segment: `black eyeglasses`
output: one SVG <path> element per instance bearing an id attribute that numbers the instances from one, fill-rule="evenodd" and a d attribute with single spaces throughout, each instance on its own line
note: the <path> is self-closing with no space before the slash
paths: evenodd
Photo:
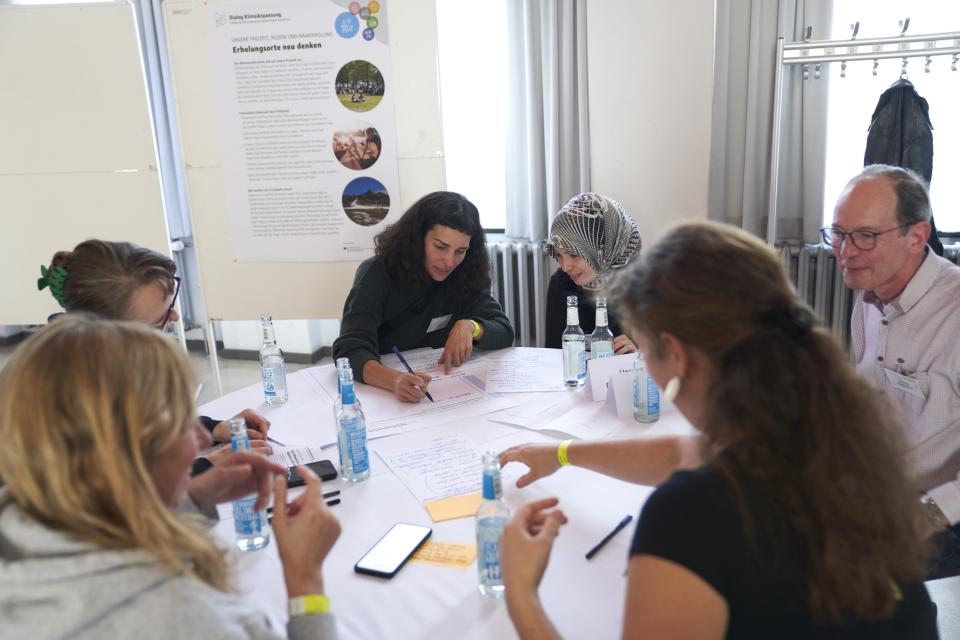
<path id="1" fill-rule="evenodd" d="M 171 303 L 164 316 L 161 322 L 156 326 L 162 330 L 166 327 L 174 310 L 179 292 L 181 283 L 181 278 L 178 276 L 172 276 L 175 284 L 173 297 Z"/>
<path id="2" fill-rule="evenodd" d="M 884 231 L 878 232 L 866 230 L 856 230 L 848 232 L 836 227 L 829 226 L 819 229 L 824 243 L 838 249 L 847 237 L 857 249 L 864 251 L 868 251 L 876 248 L 877 237 L 884 234 L 911 226 L 914 223 L 907 223 Z"/>

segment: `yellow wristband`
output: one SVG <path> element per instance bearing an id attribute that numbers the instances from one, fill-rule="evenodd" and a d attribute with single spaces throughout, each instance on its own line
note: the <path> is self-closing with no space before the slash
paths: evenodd
<path id="1" fill-rule="evenodd" d="M 479 323 L 475 320 L 471 319 L 474 327 L 472 334 L 472 339 L 476 340 L 480 335 L 481 331 L 481 327 Z"/>
<path id="2" fill-rule="evenodd" d="M 331 605 L 328 596 L 321 594 L 308 595 L 290 598 L 288 602 L 288 611 L 290 616 L 321 613 L 329 613 L 331 610 Z"/>
<path id="3" fill-rule="evenodd" d="M 557 460 L 561 466 L 569 466 L 570 462 L 568 456 L 568 449 L 572 442 L 572 440 L 567 440 L 560 443 L 557 450 Z"/>

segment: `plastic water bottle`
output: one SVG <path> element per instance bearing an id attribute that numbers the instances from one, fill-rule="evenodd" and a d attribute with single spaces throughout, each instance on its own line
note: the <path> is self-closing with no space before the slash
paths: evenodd
<path id="1" fill-rule="evenodd" d="M 349 358 L 338 358 L 335 363 L 338 386 L 337 398 L 336 398 L 333 409 L 334 419 L 336 420 L 342 405 L 342 398 L 341 379 L 343 370 L 350 368 Z M 361 404 L 359 398 L 354 395 L 354 401 L 357 407 L 361 409 Z"/>
<path id="2" fill-rule="evenodd" d="M 644 423 L 651 423 L 657 421 L 660 415 L 660 402 L 659 389 L 653 378 L 649 375 L 643 354 L 638 351 L 634 364 L 633 393 L 633 411 L 635 420 Z"/>
<path id="3" fill-rule="evenodd" d="M 236 546 L 242 551 L 253 551 L 263 548 L 268 544 L 270 536 L 265 508 L 259 511 L 254 510 L 258 494 L 254 493 L 233 501 L 233 513 L 236 536 Z M 246 430 L 246 425 L 244 419 L 230 419 L 229 424 L 231 440 L 231 448 L 233 452 L 250 450 L 250 445 Z"/>
<path id="4" fill-rule="evenodd" d="M 266 313 L 261 316 L 262 334 L 263 342 L 259 352 L 264 393 L 266 404 L 282 404 L 288 400 L 287 386 L 285 377 L 283 351 L 277 346 L 271 314 Z"/>
<path id="5" fill-rule="evenodd" d="M 613 343 L 614 337 L 608 326 L 607 301 L 605 297 L 598 297 L 596 301 L 596 320 L 595 329 L 590 338 L 591 358 L 597 358 L 612 357 L 614 353 Z"/>
<path id="6" fill-rule="evenodd" d="M 349 365 L 340 372 L 341 405 L 337 414 L 338 444 L 341 478 L 348 483 L 357 483 L 369 478 L 370 472 L 368 451 L 366 442 L 367 436 L 364 414 L 356 402 L 352 370 Z"/>
<path id="7" fill-rule="evenodd" d="M 564 382 L 569 387 L 575 387 L 584 386 L 586 379 L 585 336 L 579 325 L 578 302 L 576 296 L 567 296 L 567 326 L 562 335 L 563 363 Z"/>
<path id="8" fill-rule="evenodd" d="M 479 577 L 479 590 L 485 597 L 500 598 L 504 595 L 504 588 L 501 567 L 499 549 L 501 535 L 510 517 L 510 511 L 503 500 L 498 455 L 494 452 L 485 452 L 483 456 L 482 501 L 476 513 L 477 561 Z"/>

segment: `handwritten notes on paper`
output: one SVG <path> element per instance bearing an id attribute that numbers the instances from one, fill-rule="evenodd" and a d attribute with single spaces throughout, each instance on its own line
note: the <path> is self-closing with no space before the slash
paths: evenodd
<path id="1" fill-rule="evenodd" d="M 518 347 L 504 352 L 489 356 L 483 360 L 487 365 L 486 392 L 493 393 L 527 392 L 540 391 L 562 391 L 566 389 L 562 376 L 562 352 L 558 349 L 530 348 Z"/>
<path id="2" fill-rule="evenodd" d="M 463 544 L 439 542 L 428 539 L 411 557 L 409 561 L 461 569 L 467 569 L 475 560 L 477 553 L 476 544 Z"/>
<path id="3" fill-rule="evenodd" d="M 421 502 L 476 492 L 480 489 L 482 474 L 481 454 L 458 434 L 433 436 L 420 442 L 409 443 L 402 440 L 391 440 L 378 444 L 378 454 L 393 472 Z"/>

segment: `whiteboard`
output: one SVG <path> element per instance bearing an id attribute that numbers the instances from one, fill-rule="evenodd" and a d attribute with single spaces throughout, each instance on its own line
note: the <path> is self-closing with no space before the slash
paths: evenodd
<path id="1" fill-rule="evenodd" d="M 163 7 L 184 160 L 189 203 L 200 274 L 200 284 L 209 320 L 254 320 L 268 310 L 277 319 L 339 318 L 358 262 L 291 263 L 234 261 L 229 227 L 218 136 L 210 54 L 207 33 L 206 3 L 199 0 L 169 0 Z M 387 6 L 393 60 L 401 204 L 403 210 L 425 194 L 445 187 L 437 66 L 437 44 L 434 0 L 401 0 Z"/>
<path id="2" fill-rule="evenodd" d="M 170 255 L 146 87 L 142 70 L 133 6 L 127 1 L 89 4 L 51 5 L 0 5 L 0 85 L 4 96 L 0 103 L 0 263 L 3 285 L 0 297 L 0 324 L 40 324 L 60 308 L 48 291 L 38 292 L 36 286 L 40 264 L 47 265 L 55 251 L 69 249 L 85 239 L 127 240 Z"/>

